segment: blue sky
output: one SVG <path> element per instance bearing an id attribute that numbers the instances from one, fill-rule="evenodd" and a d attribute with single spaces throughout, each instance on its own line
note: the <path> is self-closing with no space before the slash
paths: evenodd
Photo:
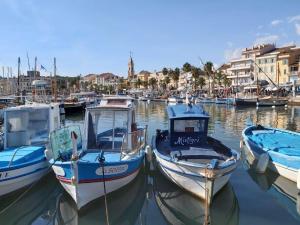
<path id="1" fill-rule="evenodd" d="M 21 57 L 23 71 L 27 70 L 27 64 L 26 51 L 29 55 L 32 67 L 34 62 L 34 56 L 38 56 L 38 65 L 42 64 L 48 71 L 52 70 L 53 57 L 56 56 L 58 73 L 64 75 L 74 75 L 92 73 L 111 72 L 122 75 L 127 75 L 127 66 L 130 50 L 134 58 L 136 72 L 144 69 L 149 71 L 158 70 L 165 66 L 170 67 L 182 66 L 185 61 L 200 67 L 199 56 L 205 61 L 209 60 L 219 65 L 226 61 L 239 55 L 242 48 L 249 47 L 256 43 L 275 42 L 279 46 L 293 42 L 300 45 L 300 0 L 294 0 L 281 1 L 277 0 L 253 1 L 205 0 L 118 0 L 53 0 L 49 1 L 35 0 L 0 0 L 0 66 L 11 66 L 16 74 L 17 56 Z"/>

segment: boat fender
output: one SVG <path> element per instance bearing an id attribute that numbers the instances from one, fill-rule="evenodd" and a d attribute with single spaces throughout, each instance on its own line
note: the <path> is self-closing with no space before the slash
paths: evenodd
<path id="1" fill-rule="evenodd" d="M 300 170 L 298 170 L 297 175 L 297 189 L 300 190 Z"/>
<path id="2" fill-rule="evenodd" d="M 52 153 L 50 150 L 46 149 L 44 152 L 45 156 L 47 160 L 48 161 L 53 158 Z"/>
<path id="3" fill-rule="evenodd" d="M 72 176 L 71 179 L 71 181 L 73 185 L 76 184 L 76 180 L 75 176 Z"/>
<path id="4" fill-rule="evenodd" d="M 266 171 L 269 161 L 269 155 L 266 153 L 264 153 L 259 156 L 256 168 L 256 172 L 260 173 L 264 173 Z"/>
<path id="5" fill-rule="evenodd" d="M 244 145 L 243 139 L 241 139 L 240 142 L 240 148 L 243 149 Z"/>

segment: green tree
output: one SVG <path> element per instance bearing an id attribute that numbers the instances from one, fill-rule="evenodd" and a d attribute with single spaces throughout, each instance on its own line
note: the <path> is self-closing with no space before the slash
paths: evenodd
<path id="1" fill-rule="evenodd" d="M 166 76 L 168 74 L 168 70 L 165 66 L 162 70 L 163 75 Z"/>
<path id="2" fill-rule="evenodd" d="M 197 80 L 198 80 L 201 73 L 201 72 L 200 68 L 194 67 L 194 65 L 191 69 L 192 76 L 193 78 L 193 82 L 194 90 L 196 90 L 196 86 Z"/>
<path id="3" fill-rule="evenodd" d="M 148 81 L 146 79 L 143 83 L 143 85 L 147 90 L 148 86 Z"/>
<path id="4" fill-rule="evenodd" d="M 206 81 L 205 78 L 201 77 L 199 77 L 199 79 L 197 81 L 197 85 L 200 86 L 201 91 L 203 89 L 203 85 L 204 87 L 206 85 Z"/>
<path id="5" fill-rule="evenodd" d="M 223 79 L 223 83 L 225 87 L 225 88 L 230 86 L 231 84 L 231 80 L 226 76 L 228 75 L 224 75 Z"/>
<path id="6" fill-rule="evenodd" d="M 139 89 L 142 84 L 142 82 L 138 77 L 136 84 Z"/>
<path id="7" fill-rule="evenodd" d="M 167 75 L 164 79 L 164 84 L 165 82 L 167 89 L 170 82 L 170 77 L 168 76 Z"/>
<path id="8" fill-rule="evenodd" d="M 149 80 L 149 84 L 152 88 L 153 89 L 154 89 L 157 83 L 157 80 L 154 78 L 150 78 Z"/>
<path id="9" fill-rule="evenodd" d="M 190 72 L 192 68 L 191 64 L 190 64 L 187 62 L 183 65 L 182 70 L 185 72 Z"/>
<path id="10" fill-rule="evenodd" d="M 221 72 L 217 72 L 215 76 L 216 81 L 217 79 L 218 85 L 220 87 L 224 78 L 224 76 Z"/>
<path id="11" fill-rule="evenodd" d="M 213 63 L 209 61 L 204 65 L 204 70 L 206 75 L 208 79 L 209 85 L 209 93 L 214 90 L 214 80 L 213 67 Z M 212 86 L 211 88 L 210 79 L 212 79 L 213 83 L 212 82 Z"/>

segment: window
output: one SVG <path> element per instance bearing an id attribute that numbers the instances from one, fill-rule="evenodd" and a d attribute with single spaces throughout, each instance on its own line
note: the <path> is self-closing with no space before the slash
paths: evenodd
<path id="1" fill-rule="evenodd" d="M 174 132 L 182 132 L 189 133 L 200 132 L 204 132 L 205 126 L 205 120 L 174 120 Z"/>
<path id="2" fill-rule="evenodd" d="M 286 69 L 284 69 L 284 75 L 286 75 Z"/>
<path id="3" fill-rule="evenodd" d="M 283 61 L 283 65 L 287 65 L 288 63 L 288 59 L 284 59 Z"/>
<path id="4" fill-rule="evenodd" d="M 274 71 L 274 66 L 271 66 L 270 68 L 270 72 L 273 73 Z"/>
<path id="5" fill-rule="evenodd" d="M 271 63 L 274 63 L 274 58 L 272 58 L 271 61 Z"/>
<path id="6" fill-rule="evenodd" d="M 258 64 L 261 64 L 261 59 L 259 59 L 258 62 Z"/>
<path id="7" fill-rule="evenodd" d="M 264 62 L 267 63 L 268 60 L 266 58 Z"/>

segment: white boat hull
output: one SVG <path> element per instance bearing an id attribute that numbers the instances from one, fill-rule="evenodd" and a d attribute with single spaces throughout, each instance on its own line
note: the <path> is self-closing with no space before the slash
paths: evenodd
<path id="1" fill-rule="evenodd" d="M 160 158 L 156 153 L 156 158 L 160 170 L 164 176 L 180 187 L 202 199 L 206 198 L 206 188 L 207 181 L 206 177 L 201 176 L 193 171 L 190 171 L 183 167 L 177 164 L 175 164 L 167 160 Z M 228 181 L 231 175 L 231 173 L 226 174 L 226 175 L 218 177 L 214 180 L 213 186 L 213 190 L 212 194 L 215 195 Z"/>
<path id="2" fill-rule="evenodd" d="M 49 172 L 48 167 L 48 161 L 44 161 L 39 163 L 17 169 L 5 171 L 6 172 L 1 172 L 0 183 L 0 196 L 3 196 L 17 190 L 27 186 L 38 180 L 42 177 L 48 172 Z"/>
<path id="3" fill-rule="evenodd" d="M 100 197 L 104 196 L 104 189 L 103 182 L 97 182 L 85 183 L 73 184 L 60 181 L 60 182 L 64 188 L 71 196 L 75 202 L 78 210 L 89 203 L 90 202 Z M 134 180 L 137 175 L 139 171 L 139 168 L 138 170 L 131 174 L 125 177 L 118 179 L 107 181 L 105 182 L 106 188 L 106 194 L 107 194 L 114 191 L 119 189 L 128 184 L 133 180 Z"/>
<path id="4" fill-rule="evenodd" d="M 269 160 L 268 164 L 268 168 L 286 178 L 294 182 L 297 182 L 298 171 L 296 170 L 285 166 L 277 163 L 270 160 Z M 246 142 L 246 151 L 247 149 L 250 153 L 249 157 L 250 156 L 249 160 L 252 160 L 252 162 L 256 159 L 260 158 L 259 157 L 259 153 L 258 155 L 254 150 L 253 152 Z"/>

